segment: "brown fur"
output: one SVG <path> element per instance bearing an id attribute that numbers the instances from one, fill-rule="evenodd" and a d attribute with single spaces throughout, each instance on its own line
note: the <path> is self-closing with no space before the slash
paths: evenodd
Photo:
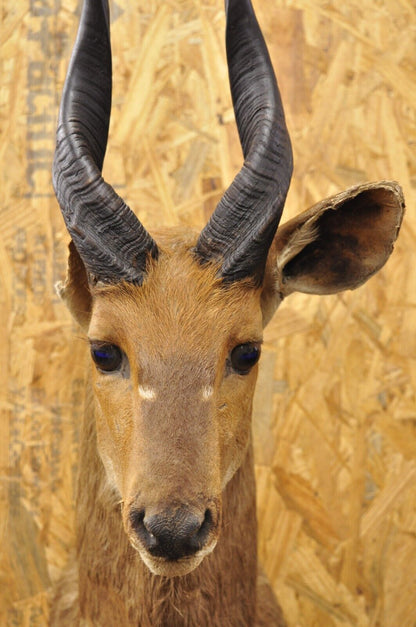
<path id="1" fill-rule="evenodd" d="M 245 462 L 227 486 L 221 528 L 221 541 L 210 555 L 191 573 L 182 577 L 167 578 L 153 575 L 143 563 L 139 555 L 131 546 L 123 527 L 118 499 L 108 485 L 104 469 L 96 451 L 95 432 L 93 412 L 89 412 L 85 419 L 80 480 L 82 487 L 77 502 L 77 524 L 81 532 L 78 537 L 79 591 L 79 603 L 85 624 L 99 626 L 141 625 L 145 626 L 168 625 L 254 625 L 254 614 L 256 566 L 256 549 L 250 543 L 256 532 L 254 480 L 252 469 L 251 446 L 247 453 Z M 73 615 L 65 619 L 65 614 L 57 612 L 53 617 L 52 625 L 77 625 L 77 609 L 74 604 Z"/>
<path id="2" fill-rule="evenodd" d="M 70 611 L 59 587 L 51 624 L 132 625 L 254 625 L 256 608 L 256 524 L 254 470 L 250 434 L 252 404 L 257 368 L 245 377 L 225 374 L 227 356 L 235 345 L 249 341 L 261 341 L 262 323 L 259 292 L 246 283 L 224 288 L 216 276 L 216 268 L 198 266 L 189 250 L 190 243 L 159 235 L 160 260 L 149 269 L 148 277 L 142 288 L 129 285 L 97 286 L 92 290 L 93 304 L 88 333 L 90 338 L 117 344 L 127 353 L 131 370 L 128 378 L 100 374 L 94 368 L 92 376 L 93 389 L 85 419 L 80 457 L 79 491 L 76 505 L 77 523 L 78 602 Z M 162 508 L 172 502 L 195 503 L 201 500 L 216 503 L 219 521 L 215 533 L 216 547 L 197 568 L 182 576 L 167 577 L 151 573 L 131 543 L 136 543 L 127 518 L 131 505 Z M 281 616 L 276 602 L 262 577 L 262 596 L 277 607 L 268 609 L 268 615 Z M 155 390 L 156 399 L 140 399 L 139 384 L 144 389 Z M 84 305 L 77 299 L 76 304 L 85 319 Z M 212 389 L 211 398 L 203 398 L 204 389 Z M 74 587 L 77 583 L 67 575 L 65 583 Z M 182 569 L 174 564 L 174 575 Z M 71 292 L 62 288 L 64 298 Z M 166 564 L 166 575 L 173 569 Z"/>
<path id="3" fill-rule="evenodd" d="M 79 481 L 76 509 L 77 535 L 76 558 L 56 590 L 51 625 L 135 626 L 284 626 L 283 616 L 263 573 L 257 574 L 255 490 L 251 437 L 252 402 L 258 367 L 242 377 L 229 369 L 228 356 L 237 344 L 261 341 L 263 327 L 286 293 L 298 289 L 320 293 L 359 285 L 382 265 L 391 251 L 402 215 L 402 197 L 394 186 L 384 183 L 382 196 L 389 197 L 385 211 L 381 205 L 372 211 L 372 229 L 381 232 L 376 244 L 356 255 L 357 219 L 352 221 L 351 234 L 348 238 L 348 213 L 340 213 L 345 247 L 336 250 L 337 264 L 354 257 L 354 277 L 342 277 L 334 284 L 333 251 L 328 245 L 328 228 L 322 229 L 311 210 L 281 229 L 272 246 L 262 289 L 254 289 L 249 281 L 223 286 L 214 266 L 201 266 L 191 254 L 196 235 L 158 234 L 157 239 L 160 252 L 159 260 L 150 264 L 145 282 L 141 287 L 126 284 L 88 286 L 83 265 L 72 245 L 67 283 L 59 288 L 64 300 L 91 340 L 115 344 L 123 350 L 129 363 L 122 371 L 105 375 L 93 368 L 81 443 Z M 150 556 L 139 541 L 129 518 L 132 509 L 162 512 L 183 506 L 201 513 L 208 507 L 215 513 L 206 548 L 194 556 L 171 562 Z M 305 262 L 312 244 L 320 253 L 321 274 L 308 279 Z M 316 210 L 318 218 L 342 205 L 336 198 L 319 205 Z M 301 276 L 284 275 L 286 260 L 301 268 Z M 354 191 L 350 204 L 354 214 Z"/>

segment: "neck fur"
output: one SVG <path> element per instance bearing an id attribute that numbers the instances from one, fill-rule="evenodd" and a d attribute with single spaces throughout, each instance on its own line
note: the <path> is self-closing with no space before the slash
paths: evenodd
<path id="1" fill-rule="evenodd" d="M 257 568 L 255 489 L 252 447 L 250 446 L 244 461 L 224 490 L 221 532 L 216 548 L 193 572 L 183 577 L 165 578 L 151 573 L 131 546 L 122 525 L 120 506 L 108 483 L 96 446 L 95 421 L 91 410 L 86 417 L 80 454 L 79 494 L 77 500 L 77 547 L 79 570 L 79 596 L 81 616 L 87 624 L 110 627 L 123 625 L 158 626 L 167 625 L 171 627 L 203 625 L 241 626 L 254 624 Z"/>

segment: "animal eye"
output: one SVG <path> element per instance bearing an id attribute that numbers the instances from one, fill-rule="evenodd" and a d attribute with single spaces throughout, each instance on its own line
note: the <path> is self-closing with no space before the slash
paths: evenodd
<path id="1" fill-rule="evenodd" d="M 247 374 L 251 369 L 259 360 L 261 350 L 259 344 L 255 343 L 247 343 L 236 346 L 232 351 L 230 357 L 232 367 L 238 374 Z"/>
<path id="2" fill-rule="evenodd" d="M 113 344 L 93 344 L 91 346 L 91 354 L 92 358 L 99 370 L 106 372 L 112 372 L 118 370 L 121 365 L 123 357 L 122 352 L 119 347 Z"/>

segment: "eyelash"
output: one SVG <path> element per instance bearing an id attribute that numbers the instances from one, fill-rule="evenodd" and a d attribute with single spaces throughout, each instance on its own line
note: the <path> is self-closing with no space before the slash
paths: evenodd
<path id="1" fill-rule="evenodd" d="M 231 352 L 228 361 L 229 365 L 234 372 L 241 375 L 247 375 L 258 362 L 261 354 L 261 346 L 259 342 L 249 342 L 251 343 L 246 343 L 235 346 Z"/>
<path id="2" fill-rule="evenodd" d="M 98 342 L 91 342 L 90 348 L 91 356 L 99 371 L 105 373 L 111 373 L 119 371 L 121 368 L 123 361 L 124 354 L 118 346 L 114 344 Z"/>
<path id="3" fill-rule="evenodd" d="M 123 363 L 127 358 L 121 349 L 115 344 L 91 341 L 90 348 L 92 358 L 98 370 L 105 374 L 109 374 L 117 372 L 121 370 Z M 260 357 L 261 351 L 260 343 L 255 342 L 236 345 L 232 350 L 227 360 L 229 370 L 240 375 L 247 375 L 257 363 Z"/>

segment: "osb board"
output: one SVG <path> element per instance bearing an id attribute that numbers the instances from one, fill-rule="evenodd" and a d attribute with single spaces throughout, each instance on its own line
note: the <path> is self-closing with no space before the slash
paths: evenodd
<path id="1" fill-rule="evenodd" d="M 330 297 L 291 296 L 283 305 L 266 331 L 255 417 L 261 559 L 281 601 L 290 626 L 416 626 L 416 271 L 416 164 L 416 4 L 411 0 L 266 0 L 256 0 L 255 4 L 277 70 L 294 147 L 295 171 L 285 216 L 290 216 L 323 197 L 362 181 L 392 177 L 403 184 L 408 209 L 399 242 L 385 269 L 358 291 Z M 0 625 L 46 625 L 50 587 L 64 565 L 71 542 L 78 427 L 81 418 L 85 344 L 54 293 L 53 284 L 65 274 L 67 236 L 51 189 L 50 172 L 57 107 L 79 13 L 76 0 L 2 0 L 1 45 L 1 218 L 0 241 L 1 358 L 0 489 L 1 500 Z M 223 45 L 224 14 L 222 0 L 113 1 L 114 102 L 110 144 L 104 172 L 149 229 L 161 223 L 202 226 L 242 161 L 230 102 Z"/>

